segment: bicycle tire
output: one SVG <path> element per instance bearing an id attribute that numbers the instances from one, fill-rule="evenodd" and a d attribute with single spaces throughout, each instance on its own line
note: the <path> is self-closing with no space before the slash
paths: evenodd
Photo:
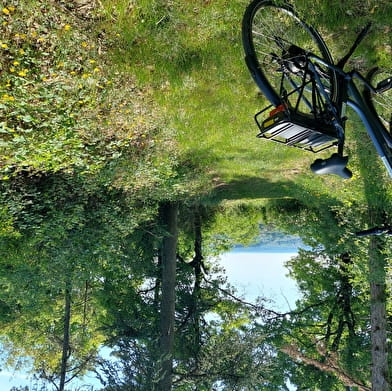
<path id="1" fill-rule="evenodd" d="M 281 65 L 277 62 L 277 58 L 282 58 L 284 49 L 281 45 L 295 45 L 322 58 L 325 62 L 333 64 L 332 57 L 324 41 L 318 32 L 299 18 L 292 7 L 284 1 L 279 3 L 269 0 L 254 0 L 248 6 L 244 14 L 242 25 L 242 37 L 246 63 L 254 80 L 267 99 L 276 107 L 282 103 L 282 92 L 286 90 L 286 97 L 290 93 L 290 88 L 295 89 L 292 85 L 294 74 L 290 74 L 290 78 L 286 76 L 284 70 L 280 69 Z M 324 67 L 323 71 L 325 76 L 323 83 L 329 86 L 328 94 L 332 103 L 336 103 L 338 95 L 337 75 L 331 69 Z M 314 108 L 302 104 L 297 111 L 307 114 L 314 112 Z M 300 99 L 313 99 L 314 87 Z M 293 94 L 292 100 L 299 99 Z M 289 99 L 289 104 L 295 104 Z"/>
<path id="2" fill-rule="evenodd" d="M 368 105 L 372 111 L 374 115 L 378 118 L 382 125 L 391 133 L 392 131 L 392 88 L 391 88 L 379 93 L 372 93 L 369 89 L 365 89 L 363 94 Z M 370 83 L 376 87 L 379 83 L 388 79 L 392 77 L 392 70 L 382 70 L 378 68 L 373 68 L 369 73 L 367 77 Z"/>

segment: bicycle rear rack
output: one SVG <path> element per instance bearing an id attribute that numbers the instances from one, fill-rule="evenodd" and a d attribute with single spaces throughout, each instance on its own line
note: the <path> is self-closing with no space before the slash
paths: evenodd
<path id="1" fill-rule="evenodd" d="M 269 117 L 265 118 L 264 112 L 274 106 L 270 105 L 255 115 L 255 120 L 261 132 L 256 137 L 266 139 L 283 144 L 316 153 L 338 145 L 339 141 L 337 136 L 335 127 L 330 125 L 298 113 L 283 106 L 283 105 L 272 111 Z"/>

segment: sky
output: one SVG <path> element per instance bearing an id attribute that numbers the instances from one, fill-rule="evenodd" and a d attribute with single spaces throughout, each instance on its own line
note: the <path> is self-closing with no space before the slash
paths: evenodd
<path id="1" fill-rule="evenodd" d="M 279 252 L 279 249 L 245 248 L 237 248 L 231 252 L 224 254 L 219 257 L 219 263 L 224 267 L 229 282 L 237 288 L 239 293 L 248 301 L 253 301 L 257 296 L 261 296 L 271 299 L 274 303 L 270 303 L 270 308 L 275 310 L 284 312 L 295 307 L 295 302 L 299 297 L 299 293 L 294 281 L 287 277 L 288 270 L 284 267 L 284 262 L 297 254 L 297 249 L 285 249 L 284 252 Z M 31 385 L 25 374 L 0 371 L 0 391 L 8 391 L 14 386 Z"/>
<path id="2" fill-rule="evenodd" d="M 246 249 L 237 249 L 229 253 L 224 254 L 220 256 L 220 263 L 225 269 L 230 283 L 234 285 L 247 300 L 252 301 L 258 296 L 262 296 L 274 301 L 272 308 L 276 310 L 286 311 L 295 307 L 295 302 L 299 297 L 299 293 L 294 281 L 287 277 L 288 271 L 284 266 L 285 262 L 297 254 L 296 249 L 292 249 L 286 252 L 269 252 L 267 248 L 265 251 L 249 251 Z"/>

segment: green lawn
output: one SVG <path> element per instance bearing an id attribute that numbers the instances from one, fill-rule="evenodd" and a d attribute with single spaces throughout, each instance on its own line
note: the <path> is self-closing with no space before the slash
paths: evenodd
<path id="1" fill-rule="evenodd" d="M 241 19 L 248 0 L 226 1 L 222 0 L 189 2 L 172 1 L 167 4 L 159 1 L 146 2 L 140 1 L 138 6 L 126 8 L 127 1 L 114 2 L 108 0 L 103 2 L 109 15 L 113 16 L 106 28 L 117 34 L 117 45 L 112 53 L 119 67 L 125 68 L 136 77 L 140 84 L 149 91 L 158 105 L 162 122 L 159 126 L 174 129 L 183 159 L 203 168 L 218 199 L 262 199 L 289 197 L 312 200 L 324 195 L 342 200 L 351 199 L 363 200 L 363 177 L 380 171 L 380 167 L 372 150 L 368 150 L 368 139 L 358 121 L 348 124 L 348 152 L 351 156 L 350 165 L 355 177 L 347 182 L 332 176 L 319 177 L 312 174 L 308 168 L 316 155 L 255 138 L 257 129 L 252 116 L 267 104 L 249 76 L 244 62 L 241 41 Z M 308 1 L 294 1 L 300 14 L 304 14 L 322 33 L 329 45 L 334 58 L 339 58 L 353 41 L 357 33 L 371 19 L 373 23 L 373 31 L 353 57 L 352 64 L 365 71 L 376 62 L 391 69 L 390 40 L 385 32 L 389 31 L 392 8 L 390 1 L 352 1 L 345 2 L 316 0 L 310 5 Z M 367 157 L 358 157 L 358 150 Z"/>

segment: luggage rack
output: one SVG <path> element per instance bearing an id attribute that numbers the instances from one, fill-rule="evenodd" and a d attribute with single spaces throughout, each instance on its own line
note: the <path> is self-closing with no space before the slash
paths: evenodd
<path id="1" fill-rule="evenodd" d="M 268 117 L 266 118 L 264 113 L 274 106 L 270 105 L 259 112 L 255 115 L 255 120 L 261 132 L 256 137 L 266 139 L 283 144 L 316 153 L 338 145 L 339 141 L 335 127 L 313 117 L 298 113 L 292 109 L 284 105 L 279 106 L 270 112 Z"/>

